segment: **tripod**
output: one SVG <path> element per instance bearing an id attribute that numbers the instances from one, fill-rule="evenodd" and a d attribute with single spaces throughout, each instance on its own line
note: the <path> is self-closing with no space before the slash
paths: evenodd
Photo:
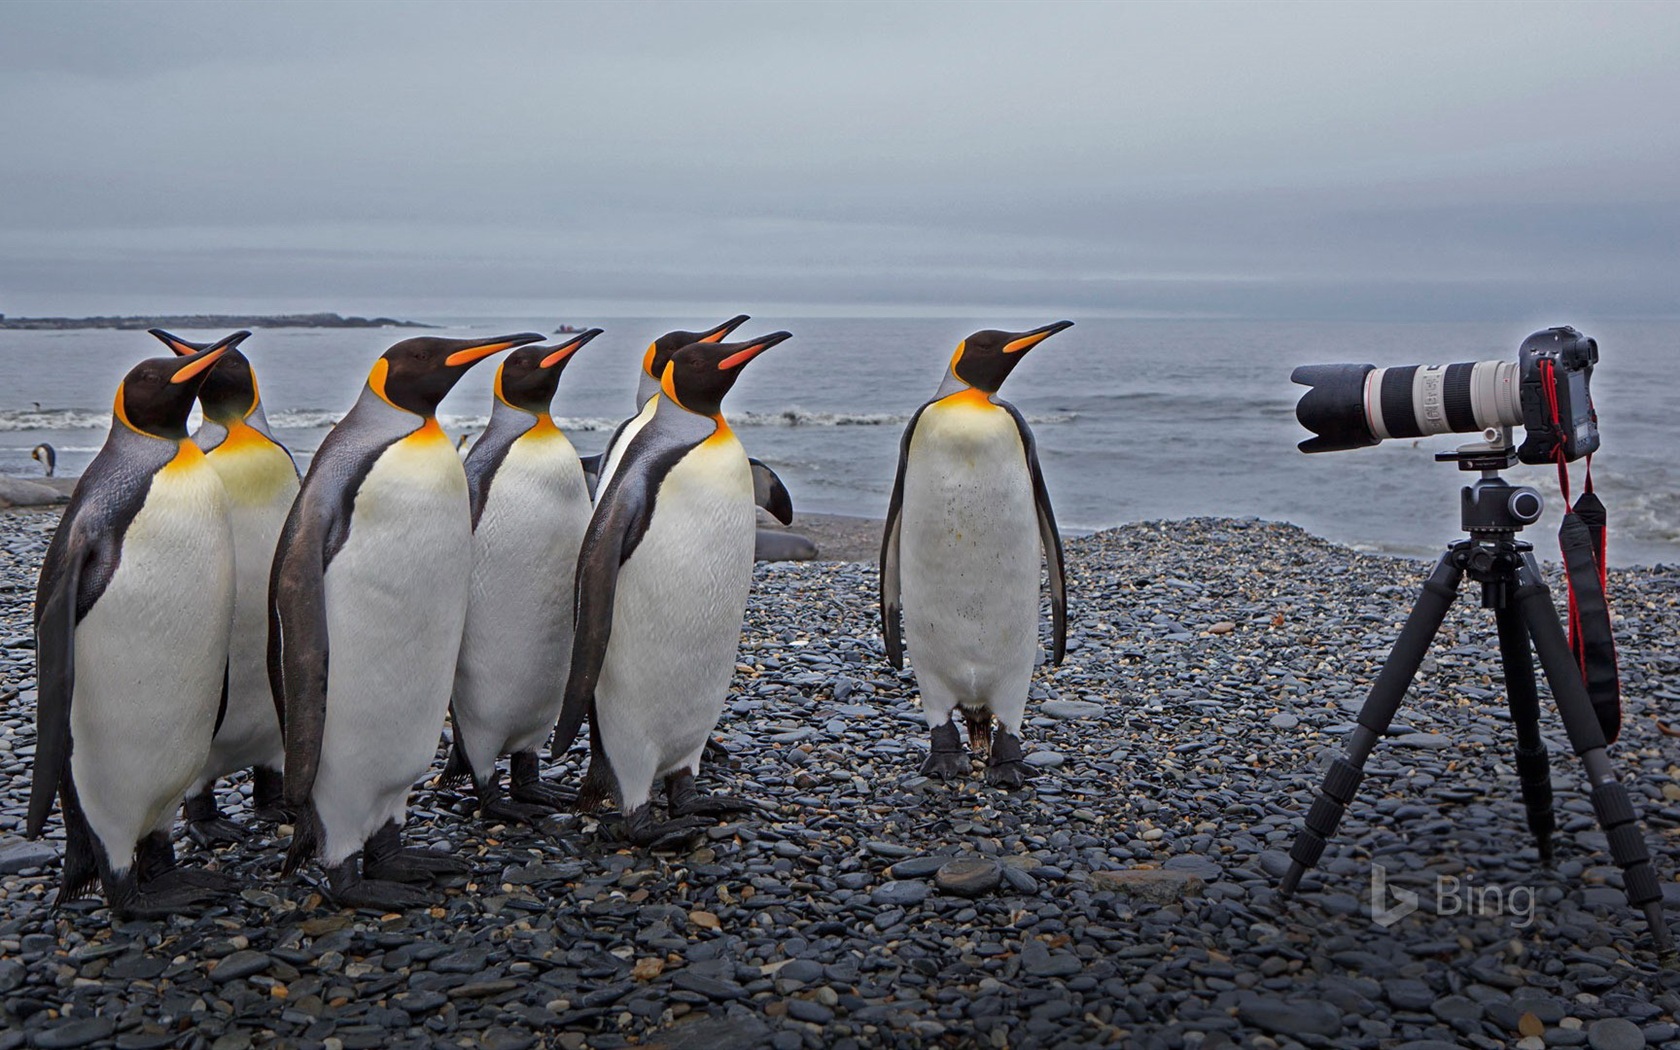
<path id="1" fill-rule="evenodd" d="M 1507 429 L 1505 437 L 1436 456 L 1482 473 L 1481 479 L 1461 490 L 1462 527 L 1471 538 L 1451 543 L 1428 578 L 1357 717 L 1346 755 L 1333 762 L 1289 854 L 1291 864 L 1278 889 L 1285 898 L 1293 894 L 1303 874 L 1318 862 L 1363 777 L 1365 763 L 1395 715 L 1465 576 L 1482 586 L 1482 607 L 1494 610 L 1509 706 L 1517 737 L 1516 764 L 1527 820 L 1543 862 L 1550 865 L 1555 824 L 1548 755 L 1540 736 L 1534 650 L 1538 656 L 1573 749 L 1585 765 L 1595 814 L 1606 835 L 1613 860 L 1623 870 L 1627 900 L 1644 913 L 1658 953 L 1669 955 L 1675 948 L 1662 914 L 1662 893 L 1627 790 L 1620 784 L 1606 752 L 1607 745 L 1579 668 L 1529 544 L 1515 538 L 1523 526 L 1538 520 L 1544 503 L 1534 489 L 1509 485 L 1498 473 L 1517 462 Z"/>

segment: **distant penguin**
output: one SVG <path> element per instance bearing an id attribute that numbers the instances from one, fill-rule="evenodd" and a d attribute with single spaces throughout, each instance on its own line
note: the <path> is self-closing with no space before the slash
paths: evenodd
<path id="1" fill-rule="evenodd" d="M 98 877 L 112 911 L 120 917 L 150 918 L 174 915 L 233 884 L 223 875 L 177 869 L 169 834 L 176 807 L 205 764 L 220 709 L 226 705 L 228 638 L 234 610 L 234 555 L 226 491 L 201 450 L 188 439 L 186 422 L 200 385 L 227 348 L 221 343 L 188 357 L 149 359 L 131 369 L 117 390 L 110 435 L 79 481 L 42 564 L 35 607 L 38 671 L 37 744 L 25 832 L 38 837 L 57 797 L 62 801 L 67 835 L 58 902 L 75 899 Z"/>
<path id="2" fill-rule="evenodd" d="M 296 816 L 296 829 L 285 866 L 288 873 L 315 856 L 327 874 L 329 895 L 341 905 L 390 909 L 424 905 L 430 897 L 403 884 L 466 871 L 465 863 L 439 852 L 401 847 L 409 789 L 427 772 L 440 740 L 468 603 L 472 553 L 472 517 L 463 462 L 435 419 L 436 406 L 471 365 L 498 351 L 542 340 L 536 333 L 480 339 L 412 338 L 393 345 L 373 366 L 359 400 L 326 437 L 316 453 L 278 543 L 270 588 L 269 670 L 285 726 L 284 802 Z"/>
<path id="3" fill-rule="evenodd" d="M 50 477 L 54 476 L 56 465 L 56 451 L 52 445 L 47 443 L 40 443 L 31 450 L 31 458 L 42 464 L 45 476 Z"/>
<path id="4" fill-rule="evenodd" d="M 251 333 L 242 330 L 222 340 L 227 350 L 209 372 L 198 394 L 204 421 L 192 438 L 223 482 L 229 499 L 236 565 L 236 603 L 229 652 L 229 700 L 201 777 L 191 788 L 183 811 L 190 835 L 202 845 L 242 840 L 244 831 L 219 813 L 214 791 L 216 778 L 252 768 L 254 813 L 262 820 L 282 822 L 281 796 L 284 749 L 280 723 L 266 668 L 269 577 L 277 541 L 299 486 L 299 474 L 289 451 L 273 437 L 264 412 L 253 368 L 238 347 Z M 159 329 L 149 331 L 178 355 L 191 354 L 205 348 Z"/>
<path id="5" fill-rule="evenodd" d="M 891 665 L 902 668 L 901 614 L 933 746 L 921 772 L 943 778 L 967 773 L 969 766 L 953 716 L 960 707 L 975 751 L 989 751 L 987 782 L 1020 787 L 1027 774 L 1019 736 L 1031 675 L 1039 653 L 1040 558 L 1047 562 L 1053 614 L 1053 663 L 1061 663 L 1065 652 L 1066 596 L 1061 543 L 1029 426 L 1016 408 L 996 395 L 1000 386 L 1028 349 L 1072 325 L 1064 320 L 1026 333 L 981 330 L 959 344 L 937 393 L 913 415 L 905 431 L 885 528 L 880 569 L 883 632 Z"/>
<path id="6" fill-rule="evenodd" d="M 741 446 L 721 414 L 721 401 L 747 362 L 790 336 L 780 332 L 745 342 L 695 344 L 676 353 L 666 366 L 653 413 L 626 444 L 621 461 L 601 492 L 580 553 L 577 572 L 577 625 L 562 714 L 553 745 L 555 755 L 566 751 L 587 713 L 591 722 L 591 763 L 577 805 L 586 810 L 613 796 L 624 814 L 628 836 L 633 843 L 665 848 L 685 840 L 710 821 L 704 817 L 750 807 L 738 800 L 700 795 L 693 780 L 710 733 L 720 717 L 736 660 L 753 563 L 754 521 L 752 474 Z M 665 778 L 671 820 L 655 822 L 650 802 L 654 780 Z"/>
<path id="7" fill-rule="evenodd" d="M 573 636 L 574 582 L 578 553 L 593 507 L 575 448 L 553 421 L 551 407 L 562 373 L 574 353 L 602 332 L 591 328 L 558 346 L 522 346 L 499 367 L 489 425 L 465 461 L 473 522 L 472 587 L 450 706 L 453 740 L 445 781 L 469 777 L 486 818 L 535 822 L 571 800 L 539 779 L 538 748 L 550 737 L 559 716 Z M 496 763 L 501 755 L 511 755 L 511 801 L 502 793 Z"/>
<path id="8" fill-rule="evenodd" d="M 470 451 L 470 445 L 472 433 L 464 431 L 458 437 L 455 444 L 456 451 L 464 460 Z"/>

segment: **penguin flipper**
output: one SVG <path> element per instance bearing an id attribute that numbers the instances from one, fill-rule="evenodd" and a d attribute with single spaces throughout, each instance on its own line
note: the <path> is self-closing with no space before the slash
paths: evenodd
<path id="1" fill-rule="evenodd" d="M 903 668 L 903 646 L 901 633 L 900 564 L 900 533 L 906 469 L 913 432 L 927 406 L 923 404 L 910 419 L 902 436 L 897 471 L 886 517 L 879 568 L 880 606 L 883 635 L 889 662 L 896 669 Z"/>
<path id="2" fill-rule="evenodd" d="M 575 581 L 575 630 L 570 668 L 566 684 L 561 715 L 549 747 L 551 758 L 563 755 L 576 737 L 584 718 L 593 707 L 596 687 L 609 642 L 618 573 L 646 532 L 652 513 L 657 485 L 671 465 L 689 449 L 684 446 L 658 456 L 667 462 L 656 462 L 647 470 L 627 470 L 623 463 L 604 492 L 581 545 Z"/>
<path id="3" fill-rule="evenodd" d="M 94 553 L 84 539 L 72 531 L 58 572 L 44 575 L 42 592 L 37 599 L 37 739 L 26 824 L 26 837 L 33 839 L 41 834 L 62 782 L 67 782 L 71 746 L 70 719 L 75 676 L 74 643 L 78 598 L 84 566 Z"/>
<path id="4" fill-rule="evenodd" d="M 605 455 L 605 453 L 595 455 L 579 457 L 580 465 L 584 473 L 588 492 L 593 497 Z"/>
<path id="5" fill-rule="evenodd" d="M 1013 405 L 1000 402 L 1010 412 L 1016 423 L 1031 478 L 1042 546 L 1046 563 L 1052 604 L 1052 664 L 1060 666 L 1066 656 L 1067 600 L 1063 550 L 1050 499 L 1037 455 L 1035 440 L 1024 417 Z"/>
<path id="6" fill-rule="evenodd" d="M 282 803 L 290 812 L 301 812 L 309 799 L 318 768 L 327 697 L 328 640 L 324 581 L 328 524 L 309 512 L 300 498 L 286 524 L 271 573 L 269 600 L 268 668 L 273 696 L 283 733 L 285 757 Z"/>
<path id="7" fill-rule="evenodd" d="M 794 516 L 791 497 L 782 481 L 772 468 L 755 458 L 748 459 L 752 474 L 755 504 L 771 513 L 782 525 L 791 525 Z"/>

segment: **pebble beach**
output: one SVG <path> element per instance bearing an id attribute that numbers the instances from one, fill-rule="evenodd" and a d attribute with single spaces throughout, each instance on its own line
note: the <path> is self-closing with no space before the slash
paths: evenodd
<path id="1" fill-rule="evenodd" d="M 1543 867 L 1524 823 L 1491 613 L 1461 595 L 1325 859 L 1289 901 L 1274 892 L 1291 842 L 1430 566 L 1427 562 L 1357 553 L 1289 525 L 1240 518 L 1143 522 L 1067 540 L 1070 623 L 1066 663 L 1036 673 L 1023 738 L 1037 776 L 1021 790 L 919 777 L 928 742 L 912 675 L 887 666 L 876 613 L 878 523 L 846 518 L 808 526 L 827 560 L 757 566 L 736 674 L 717 737 L 730 756 L 702 772 L 702 785 L 757 800 L 761 810 L 716 826 L 687 854 L 651 854 L 624 846 L 612 817 L 559 816 L 540 828 L 482 824 L 468 795 L 427 782 L 415 790 L 408 839 L 452 849 L 475 865 L 430 910 L 380 915 L 325 907 L 309 879 L 278 874 L 290 828 L 257 827 L 248 843 L 211 852 L 178 838 L 183 861 L 237 873 L 247 889 L 195 918 L 117 923 L 96 897 L 52 910 L 63 826 L 55 816 L 42 842 L 21 839 L 34 735 L 33 590 L 56 511 L 0 513 L 0 1050 L 16 1047 L 558 1047 L 771 1048 L 876 1047 L 1352 1047 L 1414 1050 L 1680 1047 L 1680 972 L 1659 963 L 1593 816 L 1582 771 L 1542 690 L 1559 825 L 1556 866 Z M 1611 571 L 1625 708 L 1622 738 L 1609 752 L 1636 804 L 1674 917 L 1680 867 L 1680 565 Z M 1417 909 L 1384 926 L 1372 918 L 1372 873 L 1380 865 L 1390 891 L 1416 894 Z M 244 783 L 222 789 L 229 815 L 247 820 Z M 549 774 L 574 783 L 586 758 L 581 746 Z"/>

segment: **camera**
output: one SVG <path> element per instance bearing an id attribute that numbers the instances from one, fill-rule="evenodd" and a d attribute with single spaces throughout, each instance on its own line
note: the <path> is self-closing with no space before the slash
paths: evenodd
<path id="1" fill-rule="evenodd" d="M 1369 364 L 1302 365 L 1292 372 L 1292 382 L 1311 387 L 1299 400 L 1295 414 L 1302 425 L 1316 435 L 1298 444 L 1301 451 L 1310 453 L 1366 447 L 1387 439 L 1522 426 L 1526 433 L 1517 458 L 1529 464 L 1576 460 L 1599 449 L 1600 439 L 1588 384 L 1599 355 L 1596 341 L 1565 325 L 1534 333 L 1520 344 L 1516 362 L 1489 361 L 1379 368 Z"/>

